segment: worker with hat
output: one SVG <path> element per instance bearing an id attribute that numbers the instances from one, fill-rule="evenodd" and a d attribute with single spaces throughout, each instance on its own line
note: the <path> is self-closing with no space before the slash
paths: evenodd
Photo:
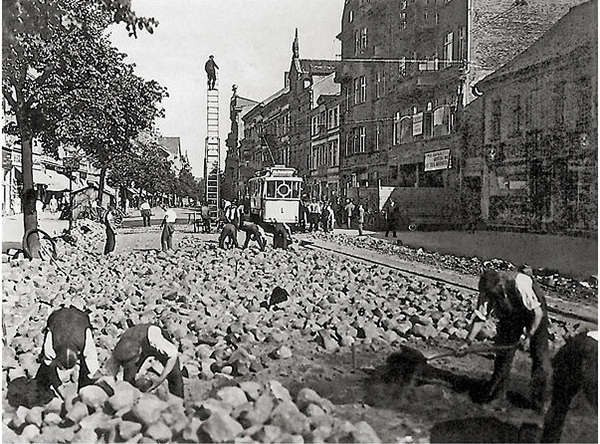
<path id="1" fill-rule="evenodd" d="M 218 69 L 218 67 L 214 61 L 214 59 L 213 55 L 210 55 L 209 58 L 205 64 L 205 70 L 207 74 L 208 80 L 208 86 L 209 90 L 211 90 L 215 89 L 216 75 L 216 69 Z"/>
<path id="2" fill-rule="evenodd" d="M 128 329 L 120 338 L 113 352 L 112 358 L 114 364 L 123 369 L 123 379 L 142 390 L 146 388 L 143 384 L 149 380 L 139 373 L 146 360 L 152 357 L 158 360 L 163 365 L 163 371 L 157 380 L 147 389 L 152 392 L 167 379 L 170 393 L 181 398 L 184 396 L 182 375 L 180 367 L 178 347 L 168 338 L 167 333 L 159 326 L 152 324 L 139 324 Z"/>

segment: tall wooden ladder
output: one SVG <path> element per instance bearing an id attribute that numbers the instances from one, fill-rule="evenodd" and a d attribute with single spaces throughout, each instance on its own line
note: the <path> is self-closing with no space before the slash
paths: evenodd
<path id="1" fill-rule="evenodd" d="M 218 217 L 220 194 L 220 151 L 219 128 L 219 100 L 218 83 L 216 83 L 215 88 L 211 90 L 207 89 L 207 131 L 205 157 L 205 192 L 207 204 L 210 211 L 211 219 L 216 220 Z"/>

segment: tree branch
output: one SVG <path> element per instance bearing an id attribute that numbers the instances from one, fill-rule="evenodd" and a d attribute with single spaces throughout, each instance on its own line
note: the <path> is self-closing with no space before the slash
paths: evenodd
<path id="1" fill-rule="evenodd" d="M 44 83 L 48 78 L 53 71 L 53 68 L 48 66 L 44 70 L 43 74 L 35 79 L 34 82 L 35 82 L 37 87 L 41 88 Z M 26 101 L 24 105 L 25 107 L 29 107 L 33 102 L 35 98 L 35 94 L 32 94 Z"/>

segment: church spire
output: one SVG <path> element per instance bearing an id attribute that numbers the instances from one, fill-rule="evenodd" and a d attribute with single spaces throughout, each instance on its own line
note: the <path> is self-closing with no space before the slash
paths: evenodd
<path id="1" fill-rule="evenodd" d="M 295 36 L 292 47 L 293 59 L 299 59 L 299 45 L 298 32 L 298 28 L 296 28 L 295 31 Z"/>

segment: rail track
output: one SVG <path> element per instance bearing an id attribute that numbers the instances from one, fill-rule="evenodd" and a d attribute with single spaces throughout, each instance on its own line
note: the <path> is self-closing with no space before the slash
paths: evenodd
<path id="1" fill-rule="evenodd" d="M 401 260 L 378 253 L 362 250 L 354 250 L 350 251 L 334 244 L 317 241 L 312 241 L 301 239 L 301 245 L 306 248 L 330 252 L 343 257 L 391 269 L 422 278 L 446 284 L 460 289 L 474 292 L 478 292 L 478 278 L 449 270 L 439 270 L 429 265 Z M 554 296 L 548 295 L 547 299 L 548 311 L 550 319 L 565 324 L 570 331 L 581 327 L 597 330 L 598 320 L 596 308 L 581 304 L 568 302 Z"/>

